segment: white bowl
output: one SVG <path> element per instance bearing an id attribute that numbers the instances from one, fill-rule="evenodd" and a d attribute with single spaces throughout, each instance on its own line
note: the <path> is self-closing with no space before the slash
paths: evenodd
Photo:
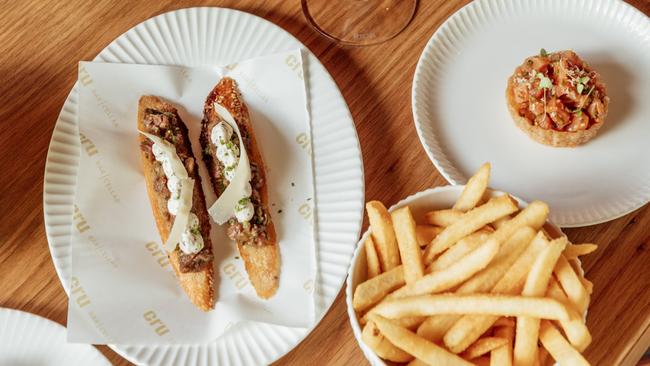
<path id="1" fill-rule="evenodd" d="M 370 234 L 370 230 L 366 230 L 358 243 L 348 272 L 348 276 L 346 282 L 346 297 L 347 311 L 355 338 L 366 358 L 372 366 L 386 366 L 387 364 L 372 351 L 361 339 L 361 328 L 355 312 L 352 305 L 352 296 L 357 285 L 367 279 L 366 257 L 363 244 Z M 388 209 L 389 212 L 404 206 L 409 205 L 416 222 L 422 223 L 424 214 L 432 210 L 451 208 L 463 190 L 464 186 L 443 186 L 425 190 L 414 194 L 400 201 Z M 554 224 L 547 222 L 545 228 L 549 234 L 554 237 L 562 235 L 561 230 Z M 514 196 L 512 197 L 518 201 L 520 208 L 527 206 L 527 203 Z M 504 192 L 493 191 L 492 196 L 501 196 Z"/>

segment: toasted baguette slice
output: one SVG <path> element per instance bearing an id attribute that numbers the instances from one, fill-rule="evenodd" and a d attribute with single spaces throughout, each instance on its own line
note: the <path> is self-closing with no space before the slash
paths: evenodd
<path id="1" fill-rule="evenodd" d="M 210 223 L 206 208 L 205 200 L 201 186 L 201 182 L 196 161 L 193 157 L 187 129 L 174 107 L 155 96 L 142 96 L 139 102 L 137 127 L 140 131 L 152 133 L 145 121 L 148 109 L 173 114 L 177 122 L 176 126 L 183 138 L 177 139 L 177 149 L 181 146 L 188 155 L 184 161 L 189 176 L 194 179 L 192 212 L 199 218 L 200 231 L 204 241 L 204 248 L 195 255 L 185 255 L 178 247 L 173 251 L 167 253 L 170 261 L 183 289 L 193 304 L 203 311 L 208 311 L 214 308 L 214 289 L 213 256 L 210 238 Z M 150 140 L 144 136 L 139 135 L 141 150 L 141 159 L 149 198 L 159 233 L 163 243 L 167 240 L 174 222 L 167 209 L 166 184 L 161 184 L 161 175 L 165 177 L 160 165 L 152 156 Z"/>
<path id="2" fill-rule="evenodd" d="M 280 267 L 280 257 L 276 234 L 268 206 L 268 194 L 264 163 L 255 139 L 247 108 L 242 99 L 235 81 L 230 78 L 223 78 L 215 87 L 208 96 L 205 104 L 200 141 L 202 146 L 203 158 L 208 169 L 215 194 L 218 198 L 229 184 L 223 175 L 223 166 L 216 156 L 216 147 L 211 141 L 210 136 L 212 128 L 221 121 L 213 107 L 214 103 L 218 103 L 230 112 L 244 137 L 244 144 L 250 161 L 253 174 L 251 181 L 253 189 L 252 201 L 256 210 L 255 217 L 250 221 L 251 227 L 256 224 L 265 234 L 261 236 L 249 237 L 250 229 L 242 229 L 242 225 L 233 218 L 227 224 L 229 237 L 236 242 L 250 280 L 258 296 L 265 299 L 274 295 L 278 288 Z"/>

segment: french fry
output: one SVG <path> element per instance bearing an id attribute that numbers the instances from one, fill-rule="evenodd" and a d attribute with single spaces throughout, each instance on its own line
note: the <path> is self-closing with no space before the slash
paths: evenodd
<path id="1" fill-rule="evenodd" d="M 426 340 L 418 336 L 412 332 L 395 324 L 391 321 L 380 316 L 372 315 L 371 320 L 375 322 L 380 331 L 392 344 L 426 363 L 430 365 L 447 365 L 472 366 L 472 363 L 466 361 L 460 357 L 449 352 L 433 343 Z"/>
<path id="2" fill-rule="evenodd" d="M 463 282 L 469 278 L 474 274 L 487 266 L 497 253 L 499 248 L 498 242 L 492 240 L 484 243 L 473 251 L 466 255 L 455 263 L 444 269 L 432 272 L 426 275 L 417 281 L 402 288 L 389 295 L 387 299 L 393 299 L 430 293 L 441 292 L 451 288 Z"/>
<path id="3" fill-rule="evenodd" d="M 372 234 L 378 254 L 382 269 L 387 272 L 400 264 L 400 260 L 397 243 L 390 215 L 384 205 L 378 201 L 371 201 L 366 204 L 366 208 Z"/>
<path id="4" fill-rule="evenodd" d="M 458 293 L 489 292 L 506 273 L 524 252 L 528 248 L 536 234 L 534 230 L 526 226 L 520 228 L 507 240 L 500 246 L 499 251 L 495 257 L 486 268 L 482 270 L 460 286 L 457 291 Z"/>
<path id="5" fill-rule="evenodd" d="M 485 243 L 452 265 L 442 270 L 430 273 L 414 283 L 402 287 L 386 296 L 379 304 L 392 300 L 424 294 L 444 291 L 458 285 L 489 264 L 498 251 L 498 244 L 493 240 Z M 367 322 L 369 314 L 375 310 L 376 306 L 362 317 L 362 322 Z"/>
<path id="6" fill-rule="evenodd" d="M 427 245 L 441 232 L 442 232 L 443 228 L 437 226 L 423 225 L 416 225 L 416 234 L 418 243 L 421 248 Z"/>
<path id="7" fill-rule="evenodd" d="M 518 209 L 516 202 L 509 195 L 504 195 L 492 199 L 483 205 L 475 208 L 464 214 L 458 221 L 447 227 L 437 236 L 432 241 L 425 249 L 424 259 L 424 263 L 428 265 L 432 262 L 435 256 L 447 249 L 459 240 L 495 220 L 506 215 L 513 213 Z M 490 235 L 496 235 L 497 232 Z"/>
<path id="8" fill-rule="evenodd" d="M 492 325 L 495 327 L 515 327 L 515 321 L 512 319 L 514 318 L 505 317 L 501 317 Z"/>
<path id="9" fill-rule="evenodd" d="M 565 237 L 561 237 L 550 242 L 542 251 L 536 259 L 531 267 L 521 294 L 528 296 L 539 296 L 544 294 L 552 277 L 552 274 L 556 264 L 560 257 L 568 241 Z"/>
<path id="10" fill-rule="evenodd" d="M 590 300 L 590 296 L 593 292 L 593 283 L 584 277 L 584 273 L 581 267 L 581 263 L 578 258 L 568 260 L 571 267 L 575 273 L 578 277 L 588 295 L 586 301 L 587 303 L 585 308 L 589 307 Z"/>
<path id="11" fill-rule="evenodd" d="M 533 264 L 527 277 L 522 293 L 525 296 L 542 296 L 544 295 L 556 263 L 565 248 L 567 241 L 565 236 L 561 238 L 554 240 L 542 251 Z M 516 333 L 514 349 L 514 364 L 522 366 L 533 366 L 537 360 L 537 348 L 539 329 L 539 319 L 526 316 L 522 317 L 518 317 L 516 323 Z"/>
<path id="12" fill-rule="evenodd" d="M 482 231 L 478 231 L 471 234 L 460 240 L 450 248 L 444 252 L 429 265 L 426 272 L 428 273 L 441 270 L 447 268 L 451 265 L 456 262 L 468 253 L 476 249 L 481 244 L 486 241 L 488 234 Z"/>
<path id="13" fill-rule="evenodd" d="M 560 256 L 553 271 L 561 286 L 569 299 L 575 306 L 578 313 L 583 314 L 589 303 L 589 295 L 582 283 L 579 277 L 573 269 L 566 258 Z"/>
<path id="14" fill-rule="evenodd" d="M 594 244 L 571 244 L 566 247 L 563 254 L 565 258 L 569 260 L 592 253 L 599 248 Z"/>
<path id="15" fill-rule="evenodd" d="M 549 354 L 547 350 L 543 347 L 536 347 L 538 348 L 537 355 L 538 353 L 537 364 L 540 366 L 546 366 L 549 360 Z"/>
<path id="16" fill-rule="evenodd" d="M 508 344 L 508 339 L 499 337 L 485 337 L 479 339 L 475 342 L 465 351 L 460 356 L 464 358 L 469 360 L 477 358 L 486 354 L 497 348 Z"/>
<path id="17" fill-rule="evenodd" d="M 413 283 L 424 276 L 424 267 L 422 261 L 421 251 L 417 242 L 416 229 L 416 224 L 414 219 L 408 206 L 392 211 L 391 216 L 395 233 L 397 239 L 398 247 L 404 270 L 404 279 L 407 284 Z"/>
<path id="18" fill-rule="evenodd" d="M 496 220 L 492 223 L 490 224 L 496 229 L 497 229 L 504 225 L 507 221 L 511 220 L 511 216 L 509 215 L 508 215 Z"/>
<path id="19" fill-rule="evenodd" d="M 461 218 L 464 213 L 464 211 L 457 210 L 453 209 L 443 209 L 439 210 L 431 211 L 425 214 L 425 220 L 428 224 L 436 226 L 445 227 L 450 226 Z"/>
<path id="20" fill-rule="evenodd" d="M 471 360 L 472 363 L 477 366 L 490 366 L 490 358 L 487 356 L 483 356 Z"/>
<path id="21" fill-rule="evenodd" d="M 492 289 L 491 292 L 498 294 L 512 294 L 519 293 L 522 288 L 529 270 L 538 255 L 548 244 L 543 233 L 540 232 L 533 240 L 528 247 L 523 253 L 514 263 Z M 498 320 L 498 316 L 468 315 L 463 315 L 449 330 L 443 338 L 444 344 L 454 353 L 459 353 L 463 351 L 484 333 Z"/>
<path id="22" fill-rule="evenodd" d="M 588 294 L 591 295 L 593 292 L 593 283 L 587 279 L 583 277 L 580 277 L 580 279 Z"/>
<path id="23" fill-rule="evenodd" d="M 556 300 L 543 297 L 535 297 L 487 294 L 460 295 L 450 294 L 428 295 L 415 296 L 394 300 L 389 300 L 381 303 L 371 310 L 370 318 L 375 314 L 392 319 L 415 316 L 428 316 L 440 314 L 479 314 L 501 316 L 527 316 L 545 319 L 558 320 L 569 320 L 570 317 L 565 305 Z M 494 323 L 495 319 L 490 325 Z"/>
<path id="24" fill-rule="evenodd" d="M 456 291 L 457 294 L 483 293 L 491 290 L 528 247 L 535 236 L 535 231 L 528 227 L 522 227 L 503 244 L 500 246 L 499 251 L 493 260 L 489 263 L 488 267 L 480 271 L 467 281 L 462 284 Z M 418 329 L 418 334 L 432 341 L 439 341 L 461 316 L 457 315 L 446 314 L 433 316 L 426 320 Z M 526 266 L 527 261 L 521 267 Z"/>
<path id="25" fill-rule="evenodd" d="M 447 331 L 456 321 L 460 317 L 457 315 L 444 314 L 446 315 L 434 315 L 427 318 L 417 329 L 417 334 L 422 337 L 430 341 L 438 343 L 443 337 Z"/>
<path id="26" fill-rule="evenodd" d="M 366 255 L 368 280 L 380 274 L 381 270 L 379 261 L 377 253 L 375 247 L 374 241 L 370 235 L 364 244 Z"/>
<path id="27" fill-rule="evenodd" d="M 553 298 L 563 303 L 567 304 L 567 309 L 571 318 L 569 321 L 560 321 L 559 324 L 570 342 L 577 350 L 581 352 L 585 350 L 592 340 L 591 335 L 582 318 L 577 312 L 558 283 L 553 279 L 551 279 L 546 293 L 548 297 Z"/>
<path id="28" fill-rule="evenodd" d="M 546 366 L 555 359 L 559 364 L 586 365 L 586 360 L 579 354 L 591 343 L 591 336 L 581 315 L 588 306 L 594 285 L 585 278 L 578 257 L 597 250 L 594 244 L 571 244 L 561 232 L 545 224 L 549 211 L 547 204 L 536 200 L 520 211 L 516 201 L 506 193 L 494 198 L 494 192 L 487 188 L 490 172 L 490 164 L 485 164 L 468 182 L 454 207 L 425 213 L 425 225 L 416 225 L 409 207 L 396 208 L 390 215 L 383 204 L 375 201 L 366 204 L 372 234 L 364 244 L 366 250 L 368 279 L 356 287 L 352 301 L 363 329 L 362 340 L 384 360 L 413 366 L 436 365 Z"/>
<path id="29" fill-rule="evenodd" d="M 475 207 L 479 202 L 483 196 L 487 188 L 490 176 L 490 171 L 491 167 L 490 163 L 484 163 L 474 175 L 469 179 L 456 203 L 454 204 L 453 208 L 462 211 L 467 211 Z"/>
<path id="30" fill-rule="evenodd" d="M 533 201 L 513 218 L 509 221 L 505 222 L 492 234 L 492 238 L 496 238 L 499 242 L 503 242 L 511 236 L 520 228 L 526 226 L 533 228 L 534 230 L 538 230 L 545 224 L 549 211 L 548 205 L 546 203 L 539 201 Z"/>
<path id="31" fill-rule="evenodd" d="M 407 364 L 407 366 L 429 366 L 428 364 L 423 361 L 420 360 L 416 358 Z"/>
<path id="32" fill-rule="evenodd" d="M 395 324 L 407 329 L 412 330 L 416 330 L 426 319 L 426 317 L 422 316 L 416 316 L 412 317 L 405 317 L 397 319 L 393 319 L 393 320 Z"/>
<path id="33" fill-rule="evenodd" d="M 403 268 L 401 265 L 389 271 L 385 272 L 358 285 L 354 291 L 353 300 L 353 308 L 358 312 L 364 311 L 378 302 L 391 292 L 398 288 L 404 284 L 404 273 Z"/>
<path id="34" fill-rule="evenodd" d="M 396 362 L 406 362 L 413 360 L 413 356 L 396 347 L 382 335 L 374 322 L 370 321 L 363 328 L 361 337 L 364 343 L 369 347 L 380 357 L 384 359 Z"/>
<path id="35" fill-rule="evenodd" d="M 570 345 L 557 329 L 548 321 L 541 321 L 539 338 L 543 346 L 560 365 L 567 365 L 588 366 L 589 364 L 585 358 L 574 348 Z"/>
<path id="36" fill-rule="evenodd" d="M 490 366 L 512 366 L 513 350 L 513 343 L 515 328 L 507 326 L 509 327 L 500 327 L 496 329 L 494 333 L 496 337 L 506 338 L 508 342 L 504 345 L 493 350 L 492 351 L 490 357 Z"/>

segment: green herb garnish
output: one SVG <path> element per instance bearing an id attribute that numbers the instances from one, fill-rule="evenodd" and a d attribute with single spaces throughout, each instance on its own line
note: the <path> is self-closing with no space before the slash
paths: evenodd
<path id="1" fill-rule="evenodd" d="M 190 230 L 190 231 L 194 236 L 198 236 L 200 233 L 200 231 L 198 227 L 192 227 Z"/>
<path id="2" fill-rule="evenodd" d="M 244 206 L 248 203 L 250 202 L 250 198 L 249 197 L 245 197 L 243 198 L 238 201 L 238 205 L 243 207 Z"/>
<path id="3" fill-rule="evenodd" d="M 577 108 L 573 111 L 571 112 L 575 114 L 579 117 L 582 115 L 582 110 L 581 108 Z"/>
<path id="4" fill-rule="evenodd" d="M 577 79 L 576 80 L 576 89 L 579 94 L 583 94 L 582 93 L 590 80 L 591 79 L 587 76 L 584 76 Z"/>
<path id="5" fill-rule="evenodd" d="M 545 57 L 549 56 L 548 55 L 547 51 L 543 48 L 541 48 L 540 51 L 540 56 Z"/>
<path id="6" fill-rule="evenodd" d="M 552 84 L 551 79 L 541 73 L 538 72 L 536 76 L 540 81 L 539 86 L 540 89 L 550 89 L 552 88 Z"/>

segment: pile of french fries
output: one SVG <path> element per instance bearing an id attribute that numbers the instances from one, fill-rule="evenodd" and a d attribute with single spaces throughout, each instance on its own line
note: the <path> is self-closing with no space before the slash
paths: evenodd
<path id="1" fill-rule="evenodd" d="M 592 244 L 571 244 L 566 237 L 552 238 L 544 228 L 549 210 L 545 203 L 536 200 L 520 211 L 516 201 L 507 194 L 491 198 L 488 188 L 490 165 L 486 162 L 469 181 L 453 207 L 429 212 L 425 216 L 426 223 L 417 224 L 408 206 L 389 212 L 381 202 L 371 201 L 366 206 L 372 233 L 364 244 L 367 260 L 367 280 L 356 287 L 352 302 L 362 328 L 362 339 L 381 359 L 411 365 L 486 365 L 545 366 L 556 361 L 561 365 L 589 365 L 581 353 L 592 341 L 584 320 L 593 286 L 583 275 L 576 257 L 593 252 L 597 247 Z"/>

